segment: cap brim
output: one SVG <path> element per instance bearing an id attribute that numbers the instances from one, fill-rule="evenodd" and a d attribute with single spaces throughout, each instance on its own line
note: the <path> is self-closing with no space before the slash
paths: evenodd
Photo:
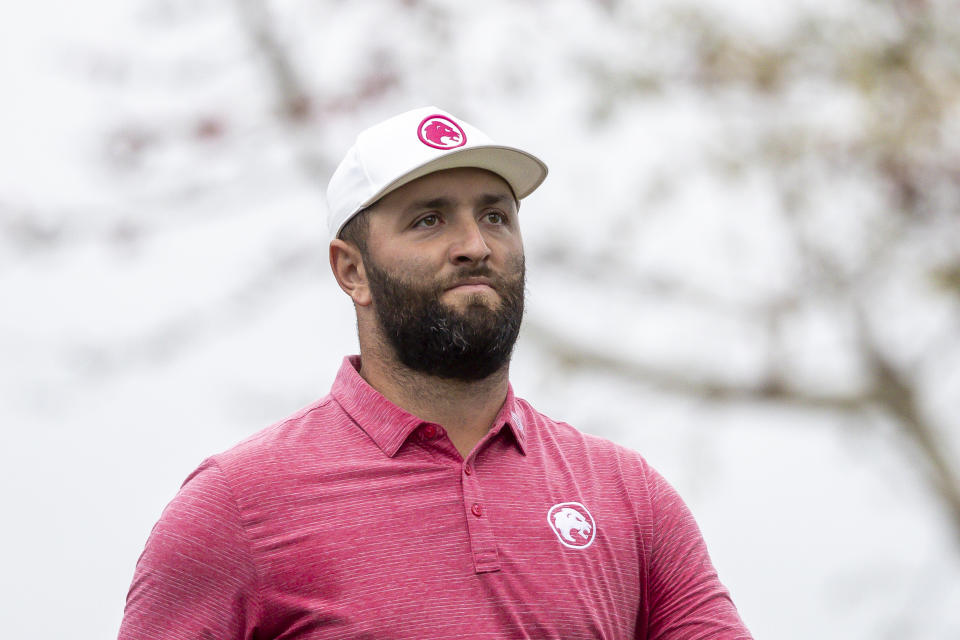
<path id="1" fill-rule="evenodd" d="M 398 188 L 419 178 L 438 171 L 457 168 L 478 168 L 490 171 L 502 177 L 510 186 L 519 201 L 534 191 L 546 178 L 548 171 L 547 166 L 535 156 L 516 148 L 496 145 L 471 147 L 451 152 L 418 166 L 386 185 L 360 204 L 358 211 L 371 205 Z M 356 212 L 337 229 L 337 235 Z"/>

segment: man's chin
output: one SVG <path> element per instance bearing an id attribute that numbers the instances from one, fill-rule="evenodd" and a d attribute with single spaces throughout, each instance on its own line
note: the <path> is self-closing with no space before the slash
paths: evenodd
<path id="1" fill-rule="evenodd" d="M 452 299 L 444 299 L 444 306 L 449 310 L 455 313 L 463 314 L 474 313 L 496 313 L 502 308 L 503 303 L 499 296 L 482 294 L 473 294 L 469 295 L 462 295 Z"/>

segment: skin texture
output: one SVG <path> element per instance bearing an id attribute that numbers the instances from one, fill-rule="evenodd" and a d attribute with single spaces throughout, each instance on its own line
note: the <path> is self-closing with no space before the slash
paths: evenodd
<path id="1" fill-rule="evenodd" d="M 506 398 L 510 358 L 483 379 L 464 381 L 417 371 L 403 364 L 384 334 L 371 285 L 371 262 L 391 278 L 439 290 L 439 302 L 451 309 L 464 314 L 499 310 L 503 304 L 502 283 L 523 278 L 523 248 L 517 215 L 517 203 L 508 184 L 497 175 L 481 169 L 463 168 L 435 172 L 393 191 L 368 209 L 367 255 L 353 244 L 337 239 L 330 243 L 330 264 L 340 287 L 352 298 L 356 310 L 362 363 L 360 375 L 387 399 L 424 420 L 441 424 L 464 458 L 488 430 Z M 489 277 L 467 275 L 480 272 L 490 273 Z"/>

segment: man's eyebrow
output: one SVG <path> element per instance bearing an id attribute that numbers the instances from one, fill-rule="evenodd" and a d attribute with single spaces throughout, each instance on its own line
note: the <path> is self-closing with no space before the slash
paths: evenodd
<path id="1" fill-rule="evenodd" d="M 426 209 L 445 209 L 449 208 L 453 205 L 453 201 L 449 198 L 443 197 L 413 201 L 406 209 L 406 211 L 411 212 Z"/>
<path id="2" fill-rule="evenodd" d="M 507 202 L 513 202 L 514 200 L 513 196 L 504 193 L 502 194 L 484 194 L 477 199 L 478 203 L 483 206 L 487 206 Z"/>

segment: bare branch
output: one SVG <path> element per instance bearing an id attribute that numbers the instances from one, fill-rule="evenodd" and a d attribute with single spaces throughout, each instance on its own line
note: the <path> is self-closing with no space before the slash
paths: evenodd
<path id="1" fill-rule="evenodd" d="M 582 278 L 585 282 L 594 283 L 600 279 L 607 283 L 616 282 L 621 290 L 640 297 L 650 296 L 662 300 L 666 298 L 695 304 L 709 310 L 744 317 L 752 317 L 758 314 L 782 313 L 799 307 L 800 298 L 792 293 L 757 302 L 727 300 L 706 288 L 696 286 L 679 278 L 655 276 L 642 272 L 619 257 L 620 252 L 610 249 L 597 251 L 596 254 L 586 255 L 571 248 L 554 245 L 541 250 L 534 257 L 539 266 L 557 270 L 568 278 L 572 276 Z"/>
<path id="2" fill-rule="evenodd" d="M 244 27 L 248 35 L 266 61 L 269 77 L 272 81 L 277 94 L 282 112 L 286 118 L 295 121 L 305 121 L 311 114 L 313 104 L 310 95 L 298 75 L 292 62 L 273 29 L 273 20 L 263 0 L 236 0 L 236 5 Z"/>
<path id="3" fill-rule="evenodd" d="M 724 402 L 772 402 L 814 409 L 824 409 L 845 412 L 860 412 L 873 406 L 874 398 L 872 393 L 820 394 L 791 387 L 772 374 L 753 384 L 733 384 L 724 380 L 699 379 L 691 375 L 669 371 L 661 367 L 644 365 L 623 356 L 604 352 L 573 341 L 548 328 L 527 319 L 524 336 L 566 367 L 576 369 L 595 369 L 610 373 L 623 379 L 671 393 Z"/>
<path id="4" fill-rule="evenodd" d="M 877 404 L 898 420 L 905 433 L 914 443 L 928 464 L 930 484 L 946 508 L 952 521 L 955 535 L 960 543 L 960 474 L 946 455 L 947 449 L 935 427 L 924 414 L 919 403 L 916 385 L 905 377 L 882 351 L 873 337 L 863 315 L 859 313 L 860 343 L 863 355 L 870 364 L 874 382 L 872 394 Z"/>

